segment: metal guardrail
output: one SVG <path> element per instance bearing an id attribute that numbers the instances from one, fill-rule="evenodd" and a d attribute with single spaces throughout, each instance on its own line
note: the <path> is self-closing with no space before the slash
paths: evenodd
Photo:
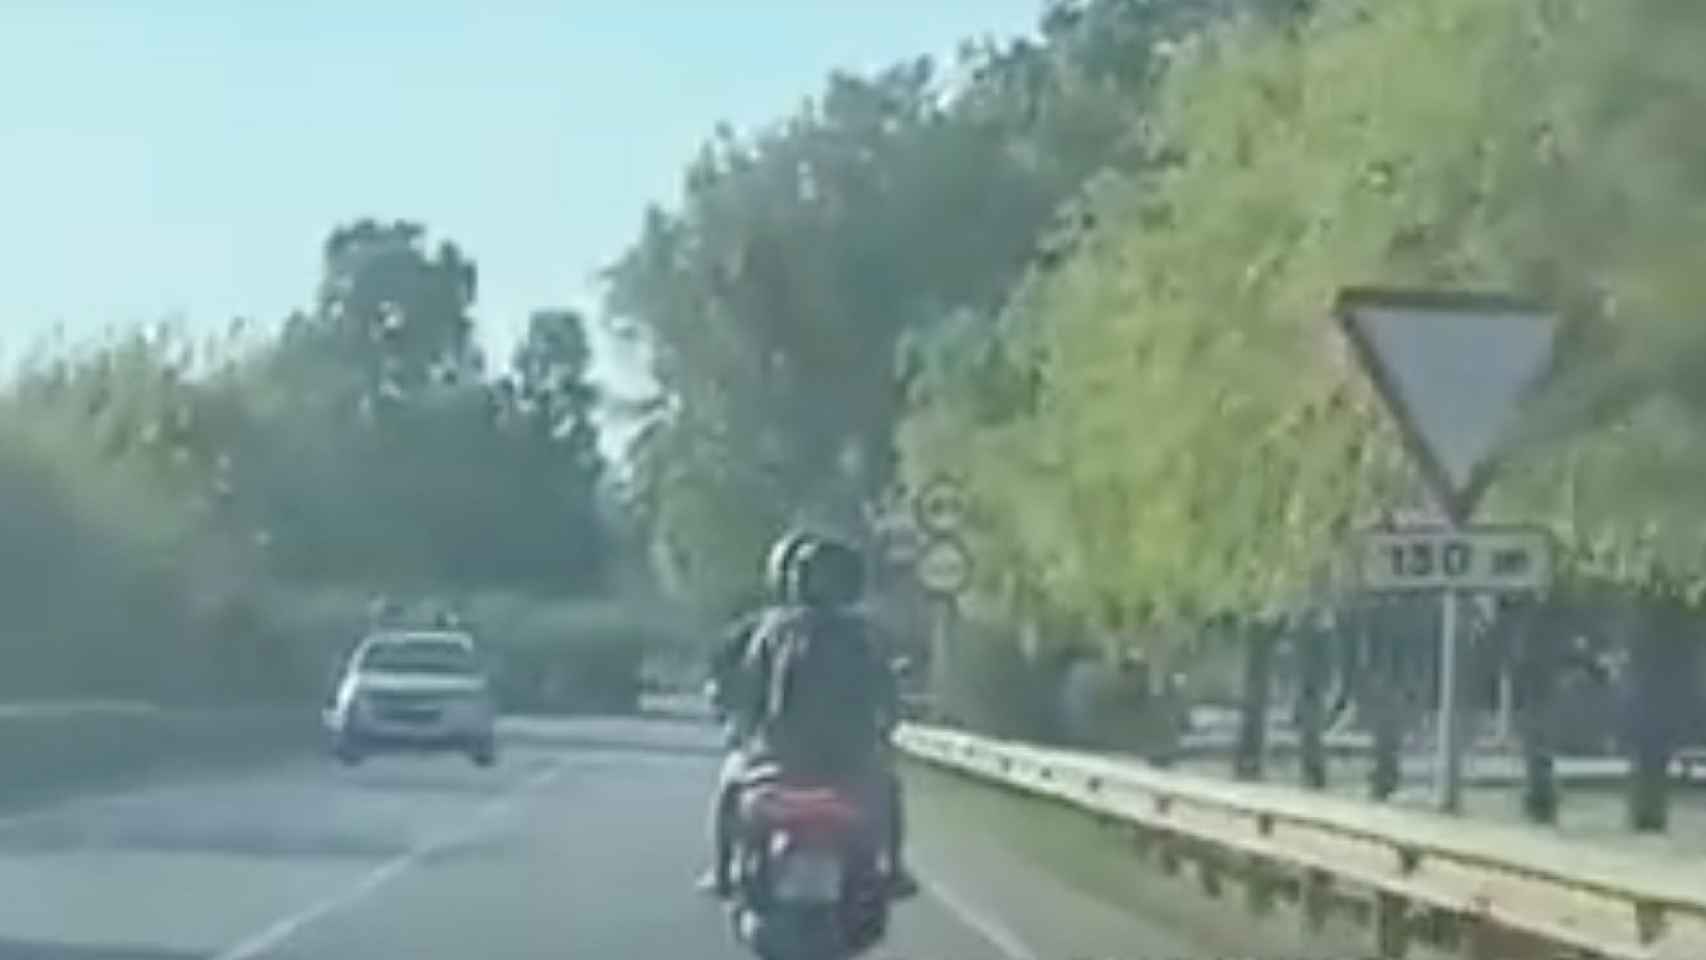
<path id="1" fill-rule="evenodd" d="M 1332 907 L 1344 907 L 1373 928 L 1375 950 L 1382 958 L 1403 958 L 1412 940 L 1424 940 L 1474 960 L 1664 960 L 1706 957 L 1706 864 L 1685 864 L 1562 841 L 1525 829 L 1397 810 L 1278 786 L 1234 783 L 1147 768 L 1130 761 L 1001 741 L 950 730 L 912 725 L 897 732 L 896 746 L 917 760 L 1027 793 L 1068 803 L 1133 833 L 1134 851 L 1153 854 L 1164 872 L 1177 873 L 1190 861 L 1205 892 L 1218 896 L 1223 876 L 1243 880 L 1250 910 L 1266 913 L 1278 898 L 1297 902 L 1310 929 L 1320 931 Z"/>

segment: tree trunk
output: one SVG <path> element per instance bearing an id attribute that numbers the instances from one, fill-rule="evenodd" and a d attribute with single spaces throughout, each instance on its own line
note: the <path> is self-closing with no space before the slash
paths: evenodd
<path id="1" fill-rule="evenodd" d="M 1245 665 L 1241 719 L 1234 759 L 1234 777 L 1239 780 L 1256 781 L 1262 779 L 1273 650 L 1275 632 L 1269 625 L 1250 625 L 1244 629 Z"/>
<path id="2" fill-rule="evenodd" d="M 1373 763 L 1369 783 L 1369 795 L 1375 802 L 1385 802 L 1398 790 L 1401 772 L 1400 760 L 1402 745 L 1402 713 L 1394 638 L 1390 634 L 1391 625 L 1383 622 L 1381 607 L 1365 607 L 1360 624 L 1369 655 L 1365 676 L 1364 697 L 1373 739 Z"/>
<path id="3" fill-rule="evenodd" d="M 1335 628 L 1330 635 L 1332 644 L 1333 681 L 1326 725 L 1329 731 L 1351 732 L 1363 726 L 1357 710 L 1366 654 L 1364 647 L 1364 632 L 1360 627 L 1355 610 L 1340 609 L 1335 612 Z"/>
<path id="4" fill-rule="evenodd" d="M 1531 822 L 1550 825 L 1557 822 L 1560 799 L 1555 778 L 1554 708 L 1558 637 L 1550 629 L 1555 621 L 1551 608 L 1535 604 L 1519 612 L 1514 634 L 1516 695 L 1520 711 L 1521 737 L 1525 770 L 1525 783 L 1521 801 L 1525 815 Z"/>
<path id="5" fill-rule="evenodd" d="M 1327 768 L 1323 737 L 1324 717 L 1324 694 L 1330 667 L 1327 646 L 1332 637 L 1316 624 L 1310 623 L 1296 633 L 1299 681 L 1297 705 L 1297 722 L 1300 740 L 1299 760 L 1301 781 L 1307 789 L 1323 790 L 1327 783 Z"/>
<path id="6" fill-rule="evenodd" d="M 1631 676 L 1625 688 L 1626 718 L 1631 766 L 1628 797 L 1628 823 L 1634 832 L 1664 832 L 1668 825 L 1669 797 L 1669 767 L 1681 704 L 1673 694 L 1679 674 L 1686 668 L 1685 659 L 1679 655 L 1688 625 L 1678 603 L 1662 598 L 1644 606 L 1631 621 Z"/>
<path id="7" fill-rule="evenodd" d="M 952 601 L 933 599 L 927 607 L 929 618 L 930 639 L 929 646 L 929 686 L 932 699 L 941 708 L 946 708 L 953 703 L 957 693 L 954 684 L 953 632 L 956 626 L 956 613 Z"/>
<path id="8" fill-rule="evenodd" d="M 1628 801 L 1628 822 L 1631 830 L 1640 833 L 1664 833 L 1668 827 L 1669 794 L 1667 769 L 1669 758 L 1669 752 L 1651 740 L 1636 743 L 1633 753 Z"/>

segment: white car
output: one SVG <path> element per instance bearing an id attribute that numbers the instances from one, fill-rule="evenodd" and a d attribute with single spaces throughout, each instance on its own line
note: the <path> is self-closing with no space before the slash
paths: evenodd
<path id="1" fill-rule="evenodd" d="M 496 708 L 472 638 L 460 631 L 401 631 L 377 632 L 365 638 L 350 656 L 323 717 L 336 756 L 346 764 L 357 764 L 367 755 L 378 752 L 436 750 L 465 752 L 477 765 L 488 766 L 496 761 Z"/>

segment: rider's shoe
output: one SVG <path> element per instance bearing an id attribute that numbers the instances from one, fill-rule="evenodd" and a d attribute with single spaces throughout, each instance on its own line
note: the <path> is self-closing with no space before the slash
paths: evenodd
<path id="1" fill-rule="evenodd" d="M 696 882 L 696 888 L 700 894 L 718 899 L 728 899 L 732 894 L 731 885 L 727 878 L 719 876 L 713 867 L 705 871 Z"/>
<path id="2" fill-rule="evenodd" d="M 899 868 L 890 875 L 888 882 L 890 899 L 901 900 L 909 899 L 918 895 L 920 887 L 916 879 L 906 868 Z"/>

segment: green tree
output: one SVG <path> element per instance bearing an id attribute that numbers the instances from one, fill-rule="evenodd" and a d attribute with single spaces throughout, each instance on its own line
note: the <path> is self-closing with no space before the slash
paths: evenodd
<path id="1" fill-rule="evenodd" d="M 582 496 L 590 498 L 603 468 L 593 416 L 599 396 L 588 380 L 591 355 L 583 318 L 574 311 L 542 310 L 534 313 L 513 361 L 512 394 L 516 421 L 539 448 L 575 470 Z"/>
<path id="2" fill-rule="evenodd" d="M 659 450 L 690 451 L 701 482 L 687 485 L 696 500 L 706 482 L 720 489 L 718 516 L 687 519 L 692 509 L 657 506 L 648 515 L 681 520 L 678 530 L 656 532 L 686 552 L 710 555 L 723 543 L 745 544 L 790 516 L 806 514 L 857 530 L 865 506 L 894 479 L 893 434 L 912 362 L 897 363 L 896 348 L 909 332 L 925 330 L 962 309 L 986 318 L 996 310 L 1065 196 L 1103 163 L 1139 151 L 1143 102 L 1162 66 L 1157 43 L 1187 33 L 1227 4 L 1179 1 L 1155 5 L 1103 0 L 1051 7 L 1042 43 L 967 45 L 950 77 L 924 58 L 866 77 L 834 74 L 822 95 L 776 126 L 747 140 L 721 129 L 688 170 L 680 212 L 649 211 L 637 242 L 609 271 L 608 314 L 645 339 L 667 403 L 635 461 L 638 470 L 663 469 Z M 645 496 L 664 495 L 677 487 L 641 476 L 635 486 Z M 761 488 L 768 497 L 739 504 Z M 694 435 L 665 442 L 661 433 Z"/>
<path id="3" fill-rule="evenodd" d="M 34 356 L 0 398 L 0 494 L 16 568 L 0 579 L 0 599 L 21 631 L 7 649 L 12 693 L 174 696 L 319 694 L 321 648 L 359 626 L 365 590 L 462 597 L 547 660 L 592 629 L 602 667 L 630 666 L 656 629 L 587 625 L 588 596 L 609 590 L 621 523 L 607 508 L 583 320 L 569 311 L 540 311 L 506 372 L 488 376 L 474 346 L 474 264 L 448 243 L 430 251 L 419 225 L 361 222 L 332 232 L 315 307 L 288 319 L 276 335 L 255 336 L 241 325 L 205 348 L 168 327 L 137 330 L 84 346 L 56 345 Z"/>
<path id="4" fill-rule="evenodd" d="M 1334 5 L 1295 29 L 1277 30 L 1264 18 L 1210 31 L 1177 53 L 1144 156 L 1089 184 L 1056 240 L 991 331 L 1002 343 L 962 354 L 1006 358 L 999 364 L 964 365 L 919 397 L 902 437 L 912 477 L 946 469 L 969 477 L 990 521 L 983 533 L 1083 618 L 1119 631 L 1145 621 L 1195 620 L 1223 608 L 1258 613 L 1308 602 L 1327 580 L 1344 534 L 1385 506 L 1414 499 L 1418 489 L 1362 379 L 1350 368 L 1325 312 L 1338 286 L 1379 281 L 1436 285 L 1522 284 L 1520 266 L 1493 238 L 1506 220 L 1495 198 L 1524 189 L 1542 166 L 1522 120 L 1540 94 L 1553 52 L 1528 42 L 1538 14 L 1531 6 L 1474 7 L 1440 1 L 1356 16 Z M 1448 119 L 1458 136 L 1442 144 L 1437 129 Z M 1369 75 L 1389 78 L 1378 84 L 1344 82 Z M 991 393 L 1020 401 L 990 406 Z M 1009 571 L 988 570 L 989 586 Z"/>
<path id="5" fill-rule="evenodd" d="M 611 545 L 597 504 L 602 471 L 592 414 L 597 398 L 586 377 L 589 355 L 581 319 L 573 313 L 543 310 L 534 316 L 508 375 L 487 379 L 474 337 L 475 266 L 449 242 L 428 253 L 424 228 L 407 222 L 383 226 L 365 221 L 333 231 L 325 246 L 324 274 L 315 311 L 290 318 L 279 338 L 229 374 L 244 410 L 226 448 L 232 492 L 225 510 L 249 528 L 268 531 L 271 569 L 281 577 L 313 583 L 377 582 L 405 589 L 507 585 L 558 593 L 586 592 L 599 586 Z"/>
<path id="6" fill-rule="evenodd" d="M 952 471 L 973 487 L 982 597 L 1002 602 L 1014 581 L 1031 583 L 1075 618 L 1117 631 L 1148 620 L 1155 645 L 1193 634 L 1163 627 L 1225 609 L 1249 618 L 1316 603 L 1340 581 L 1343 535 L 1386 509 L 1419 503 L 1421 490 L 1361 375 L 1352 369 L 1325 313 L 1338 287 L 1371 284 L 1509 289 L 1553 303 L 1566 319 L 1560 362 L 1483 513 L 1486 518 L 1549 523 L 1564 545 L 1560 600 L 1588 613 L 1577 622 L 1646 658 L 1629 730 L 1643 774 L 1630 808 L 1637 824 L 1663 823 L 1663 764 L 1685 696 L 1654 679 L 1693 676 L 1703 577 L 1699 373 L 1706 348 L 1691 317 L 1702 298 L 1697 126 L 1686 121 L 1706 99 L 1706 75 L 1695 53 L 1706 36 L 1706 16 L 1695 4 L 1428 1 L 1387 5 L 1320 3 L 1308 18 L 1277 31 L 1268 17 L 1213 30 L 1176 51 L 1142 155 L 1089 184 L 995 324 L 946 327 L 924 336 L 901 446 L 906 477 Z"/>

